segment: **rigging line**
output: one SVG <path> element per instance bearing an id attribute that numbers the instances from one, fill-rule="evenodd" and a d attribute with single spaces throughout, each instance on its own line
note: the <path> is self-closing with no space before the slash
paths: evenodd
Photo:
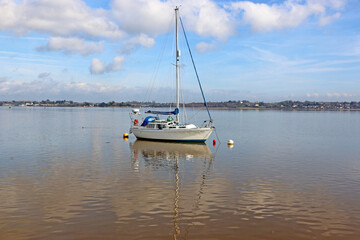
<path id="1" fill-rule="evenodd" d="M 215 132 L 217 139 L 219 143 L 220 146 L 221 142 L 221 141 L 218 135 L 216 127 L 214 127 Z"/>
<path id="2" fill-rule="evenodd" d="M 156 64 L 151 80 L 151 84 L 147 95 L 146 96 L 146 97 L 148 101 L 150 97 L 154 88 L 155 81 L 158 75 L 161 63 L 162 62 L 165 51 L 168 41 L 168 37 L 166 37 L 165 40 L 164 44 L 163 44 L 158 58 Z"/>
<path id="3" fill-rule="evenodd" d="M 200 108 L 198 108 L 192 107 L 192 112 L 193 112 L 189 119 L 190 121 L 193 120 L 197 122 L 197 117 L 196 119 L 197 115 L 202 111 L 198 109 Z"/>
<path id="4" fill-rule="evenodd" d="M 197 115 L 198 116 L 200 112 L 197 108 L 196 110 L 193 106 L 192 111 L 192 112 L 196 112 L 194 113 L 189 117 L 189 121 L 193 121 L 198 123 L 200 120 L 197 119 Z M 201 123 L 203 123 L 202 121 Z"/>
<path id="5" fill-rule="evenodd" d="M 152 94 L 154 87 L 156 78 L 157 78 L 159 71 L 162 60 L 163 62 L 163 58 L 165 51 L 165 50 L 168 44 L 170 34 L 167 34 L 165 37 L 161 46 L 159 54 L 155 63 L 155 67 L 151 76 L 150 81 L 149 87 L 147 89 L 144 96 L 145 100 L 144 98 L 145 101 L 150 101 L 150 97 Z M 171 21 L 167 29 L 170 31 L 172 24 L 173 26 L 173 21 Z"/>
<path id="6" fill-rule="evenodd" d="M 211 116 L 203 91 L 201 84 L 196 67 L 194 61 L 191 51 L 188 41 L 184 26 L 181 17 L 179 17 L 182 28 L 187 45 L 192 62 L 196 75 L 198 82 L 202 95 L 204 102 L 204 104 L 206 108 L 210 119 L 210 123 L 212 123 L 213 120 L 212 120 Z"/>

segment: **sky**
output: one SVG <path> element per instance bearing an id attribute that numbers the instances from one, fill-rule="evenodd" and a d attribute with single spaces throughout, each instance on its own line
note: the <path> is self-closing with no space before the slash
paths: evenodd
<path id="1" fill-rule="evenodd" d="M 175 100 L 175 43 L 174 30 L 175 26 L 174 7 L 180 5 L 180 14 L 207 100 L 213 101 L 243 100 L 273 102 L 285 100 L 316 101 L 360 101 L 360 0 L 271 0 L 267 1 L 207 0 L 0 0 L 0 101 L 25 100 L 69 100 L 82 102 L 139 101 L 171 102 Z M 184 102 L 202 101 L 201 95 L 183 35 L 179 38 L 181 50 L 181 97 Z"/>

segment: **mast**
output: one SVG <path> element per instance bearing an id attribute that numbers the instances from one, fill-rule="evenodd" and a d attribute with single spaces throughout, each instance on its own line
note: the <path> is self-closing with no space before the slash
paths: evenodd
<path id="1" fill-rule="evenodd" d="M 176 21 L 175 19 L 176 27 L 176 108 L 180 109 L 179 108 L 180 101 L 179 86 L 179 68 L 180 52 L 178 44 L 178 13 L 179 9 L 177 6 L 175 9 L 175 15 Z M 176 121 L 179 122 L 179 114 L 177 114 L 176 117 Z"/>

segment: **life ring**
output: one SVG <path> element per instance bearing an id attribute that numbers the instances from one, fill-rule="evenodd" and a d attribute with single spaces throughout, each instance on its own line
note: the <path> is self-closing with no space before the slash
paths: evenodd
<path id="1" fill-rule="evenodd" d="M 135 119 L 134 121 L 134 125 L 138 125 L 138 121 L 139 123 L 138 119 Z"/>

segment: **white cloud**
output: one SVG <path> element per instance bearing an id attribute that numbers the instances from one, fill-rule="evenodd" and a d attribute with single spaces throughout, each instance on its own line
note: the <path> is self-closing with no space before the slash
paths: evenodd
<path id="1" fill-rule="evenodd" d="M 89 83 L 79 82 L 65 83 L 52 80 L 41 80 L 27 81 L 11 80 L 4 79 L 4 81 L 0 81 L 0 93 L 1 95 L 10 99 L 27 99 L 31 100 L 54 99 L 67 99 L 80 100 L 103 101 L 106 99 L 111 100 L 116 99 L 119 93 L 129 88 L 107 85 L 99 83 Z M 99 99 L 94 99 L 99 96 Z M 123 93 L 126 94 L 127 90 Z"/>
<path id="2" fill-rule="evenodd" d="M 0 77 L 0 83 L 8 81 L 7 80 L 7 78 L 5 77 Z"/>
<path id="3" fill-rule="evenodd" d="M 148 35 L 153 36 L 164 33 L 169 31 L 169 25 L 171 21 L 173 13 L 173 5 L 169 1 L 153 0 L 114 0 L 112 3 L 112 10 L 114 15 L 117 19 L 122 29 L 131 34 L 135 34 L 144 33 Z"/>
<path id="4" fill-rule="evenodd" d="M 338 98 L 345 97 L 345 98 L 349 97 L 353 97 L 354 95 L 350 93 L 342 93 L 334 92 L 332 93 L 330 92 L 326 94 L 327 97 L 332 98 Z"/>
<path id="5" fill-rule="evenodd" d="M 344 6 L 345 1 L 333 0 L 309 0 L 302 4 L 302 1 L 288 0 L 283 3 L 270 5 L 262 3 L 255 3 L 248 1 L 232 2 L 230 9 L 242 12 L 244 24 L 250 24 L 253 31 L 258 32 L 264 32 L 276 30 L 281 30 L 287 28 L 295 27 L 303 23 L 311 16 L 319 16 L 319 24 L 322 25 L 328 24 L 340 16 L 339 13 L 329 16 L 327 14 L 327 9 L 337 10 Z"/>
<path id="6" fill-rule="evenodd" d="M 40 51 L 61 51 L 67 54 L 79 54 L 85 56 L 96 53 L 100 53 L 103 51 L 104 47 L 103 41 L 97 42 L 88 42 L 78 38 L 73 37 L 69 38 L 57 37 L 51 37 L 49 41 L 46 45 L 39 46 L 37 49 Z"/>
<path id="7" fill-rule="evenodd" d="M 129 54 L 140 46 L 142 46 L 149 49 L 150 48 L 155 44 L 155 40 L 145 34 L 141 33 L 141 34 L 132 38 L 131 38 L 123 43 L 124 45 L 124 49 L 120 52 L 127 54 Z"/>
<path id="8" fill-rule="evenodd" d="M 339 97 L 342 95 L 339 93 L 335 92 L 333 93 L 329 93 L 325 94 L 328 96 L 326 97 Z"/>
<path id="9" fill-rule="evenodd" d="M 126 87 L 118 85 L 113 85 L 101 83 L 71 82 L 64 82 L 51 79 L 44 80 L 40 79 L 28 81 L 11 80 L 5 77 L 0 77 L 0 96 L 4 99 L 25 100 L 34 100 L 53 99 L 51 100 L 64 99 L 78 101 L 89 101 L 93 102 L 112 101 L 127 101 L 138 100 L 143 101 L 152 100 L 160 102 L 164 102 L 164 95 L 173 90 L 168 88 L 154 88 L 151 97 L 144 99 L 144 96 L 148 94 L 148 89 L 145 87 Z M 263 101 L 269 97 L 260 92 L 255 93 L 247 90 L 243 91 L 232 89 L 209 89 L 207 96 L 211 101 L 238 100 L 240 95 L 242 99 L 246 99 L 254 101 Z M 306 96 L 293 94 L 279 97 L 270 97 L 272 101 L 280 101 L 291 98 L 306 98 L 303 100 L 314 99 L 318 100 L 355 101 L 359 98 L 359 93 L 339 92 L 317 93 L 307 93 Z M 192 90 L 184 89 L 184 97 L 187 102 L 197 101 L 201 101 L 201 97 Z"/>
<path id="10" fill-rule="evenodd" d="M 348 0 L 307 0 L 307 2 L 311 5 L 317 5 L 315 4 L 321 5 L 326 7 L 330 7 L 336 10 L 339 10 L 343 8 L 347 1 Z"/>
<path id="11" fill-rule="evenodd" d="M 216 45 L 213 41 L 212 43 L 201 42 L 199 43 L 195 46 L 195 50 L 201 53 L 203 53 L 215 50 L 216 49 Z"/>
<path id="12" fill-rule="evenodd" d="M 90 68 L 90 72 L 93 74 L 101 74 L 105 72 L 105 67 L 103 63 L 97 58 L 93 58 L 91 64 Z"/>
<path id="13" fill-rule="evenodd" d="M 100 38 L 117 39 L 125 37 L 126 33 L 137 36 L 143 34 L 152 37 L 168 32 L 173 29 L 174 21 L 174 7 L 181 4 L 180 13 L 184 19 L 188 30 L 193 31 L 200 35 L 205 36 L 213 37 L 224 40 L 235 33 L 235 27 L 229 13 L 222 7 L 218 5 L 212 0 L 199 0 L 195 1 L 189 0 L 114 0 L 112 1 L 110 10 L 98 9 L 91 9 L 83 0 L 64 0 L 60 1 L 40 0 L 25 1 L 11 0 L 2 0 L 0 3 L 0 30 L 9 30 L 16 34 L 23 35 L 33 32 L 38 32 L 56 36 L 69 37 L 69 36 L 87 38 L 91 38 L 95 37 Z"/>
<path id="14" fill-rule="evenodd" d="M 51 100 L 64 99 L 78 101 L 103 102 L 112 101 L 128 101 L 144 99 L 144 95 L 148 92 L 147 88 L 134 88 L 116 85 L 112 85 L 101 83 L 71 82 L 64 82 L 52 80 L 39 80 L 29 81 L 9 80 L 4 77 L 0 77 L 0 96 L 5 99 L 24 100 L 36 100 L 53 99 Z M 170 92 L 168 88 L 164 89 L 154 89 L 154 101 L 164 101 L 163 97 L 164 93 Z M 195 95 L 191 91 L 191 96 Z"/>
<path id="15" fill-rule="evenodd" d="M 250 1 L 238 1 L 230 2 L 226 7 L 211 0 L 112 0 L 111 10 L 97 9 L 92 9 L 82 0 L 64 0 L 60 1 L 42 0 L 23 1 L 19 0 L 0 0 L 0 30 L 9 30 L 14 33 L 23 35 L 32 32 L 37 32 L 69 38 L 73 37 L 82 38 L 102 38 L 115 39 L 124 38 L 127 33 L 134 37 L 125 42 L 125 50 L 132 49 L 139 45 L 152 48 L 154 39 L 157 35 L 165 33 L 173 29 L 174 17 L 174 6 L 181 5 L 180 14 L 184 21 L 186 29 L 206 37 L 212 37 L 222 41 L 235 34 L 236 25 L 239 18 L 251 26 L 254 31 L 263 32 L 298 26 L 312 16 L 318 16 L 320 26 L 327 24 L 340 17 L 340 13 L 335 11 L 341 10 L 345 4 L 346 0 L 309 0 L 305 1 L 293 0 L 287 0 L 280 4 L 255 3 Z M 64 47 L 64 51 L 71 53 L 80 51 L 82 55 L 88 54 L 86 50 L 71 49 Z M 95 52 L 101 48 L 98 44 Z"/>
<path id="16" fill-rule="evenodd" d="M 215 37 L 220 40 L 225 41 L 230 36 L 235 34 L 235 30 L 234 19 L 231 18 L 231 15 L 213 1 L 209 0 L 200 0 L 196 1 L 190 0 L 184 0 L 183 5 L 180 9 L 181 16 L 183 16 L 185 20 L 185 27 L 190 30 L 194 31 L 198 34 L 202 36 Z"/>
<path id="17" fill-rule="evenodd" d="M 101 37 L 116 39 L 124 37 L 124 33 L 112 20 L 108 18 L 108 12 L 102 9 L 91 9 L 82 0 L 64 0 L 60 1 L 42 0 L 25 1 L 21 2 L 13 0 L 2 0 L 0 3 L 0 30 L 10 30 L 17 34 L 23 35 L 32 32 L 37 32 L 62 36 L 78 36 Z"/>
<path id="18" fill-rule="evenodd" d="M 109 64 L 106 68 L 107 72 L 110 72 L 117 71 L 121 70 L 122 65 L 124 61 L 124 56 L 116 56 L 113 60 L 113 62 Z"/>
<path id="19" fill-rule="evenodd" d="M 343 93 L 343 96 L 346 97 L 353 97 L 355 95 L 348 93 Z"/>
<path id="20" fill-rule="evenodd" d="M 317 98 L 321 95 L 318 93 L 307 93 L 306 96 L 310 98 L 310 97 L 314 97 Z"/>
<path id="21" fill-rule="evenodd" d="M 38 78 L 42 79 L 46 79 L 46 78 L 50 77 L 51 73 L 47 72 L 42 72 L 44 73 L 40 73 L 38 76 Z"/>
<path id="22" fill-rule="evenodd" d="M 111 63 L 110 63 L 106 65 L 100 60 L 96 58 L 93 58 L 89 69 L 92 74 L 103 74 L 108 72 L 112 72 L 121 70 L 123 62 L 124 62 L 124 57 L 122 56 L 116 56 Z"/>
<path id="23" fill-rule="evenodd" d="M 339 12 L 337 13 L 333 14 L 335 15 L 328 16 L 324 16 L 319 19 L 319 25 L 322 26 L 329 24 L 335 20 L 339 18 L 340 18 L 341 14 Z"/>
<path id="24" fill-rule="evenodd" d="M 114 0 L 112 4 L 112 10 L 122 29 L 131 34 L 137 35 L 142 33 L 151 36 L 156 36 L 172 30 L 174 23 L 174 7 L 181 4 L 180 11 L 180 16 L 184 19 L 187 30 L 195 32 L 202 36 L 214 37 L 225 41 L 227 38 L 235 33 L 234 24 L 228 13 L 214 2 L 210 0 L 200 0 L 194 1 L 190 0 L 174 1 L 148 0 Z"/>

